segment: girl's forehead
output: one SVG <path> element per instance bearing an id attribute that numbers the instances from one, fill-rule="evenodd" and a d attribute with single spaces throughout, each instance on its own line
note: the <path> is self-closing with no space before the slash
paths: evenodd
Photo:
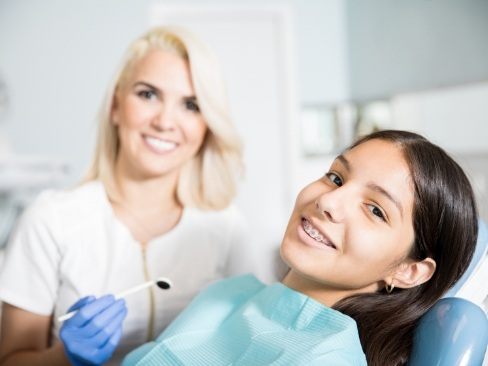
<path id="1" fill-rule="evenodd" d="M 346 171 L 359 180 L 362 184 L 370 186 L 378 186 L 390 191 L 392 195 L 406 199 L 408 201 L 413 200 L 413 187 L 411 174 L 409 165 L 401 148 L 399 145 L 388 141 L 378 140 L 371 140 L 361 144 L 346 152 L 337 158 L 335 164 L 339 164 Z"/>
<path id="2" fill-rule="evenodd" d="M 378 139 L 374 139 L 362 143 L 346 151 L 341 155 L 347 159 L 351 164 L 355 161 L 387 162 L 389 161 L 397 163 L 407 163 L 403 152 L 401 148 L 398 144 L 388 141 Z"/>

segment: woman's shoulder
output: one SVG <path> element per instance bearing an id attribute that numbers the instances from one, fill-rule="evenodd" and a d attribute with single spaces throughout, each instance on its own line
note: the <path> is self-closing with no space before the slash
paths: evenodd
<path id="1" fill-rule="evenodd" d="M 91 217 L 96 216 L 97 209 L 103 204 L 103 196 L 104 192 L 102 184 L 96 181 L 92 181 L 73 188 L 61 189 L 48 189 L 39 193 L 23 212 L 21 222 L 25 225 L 33 225 L 45 223 L 49 223 L 50 226 L 62 220 L 63 224 L 69 223 L 70 219 L 76 220 L 78 222 L 82 222 L 84 217 Z"/>
<path id="2" fill-rule="evenodd" d="M 104 190 L 102 184 L 97 181 L 91 181 L 72 188 L 56 189 L 47 189 L 39 193 L 37 197 L 33 201 L 27 209 L 31 211 L 52 211 L 61 212 L 67 209 L 74 209 L 78 211 L 86 207 L 92 208 L 95 205 L 100 205 L 103 199 Z"/>

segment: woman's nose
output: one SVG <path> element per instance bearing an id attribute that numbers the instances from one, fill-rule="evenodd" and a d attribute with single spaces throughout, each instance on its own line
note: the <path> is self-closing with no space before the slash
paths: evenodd
<path id="1" fill-rule="evenodd" d="M 332 222 L 337 223 L 342 222 L 345 218 L 347 209 L 348 201 L 343 187 L 340 187 L 322 194 L 316 199 L 315 204 L 316 208 L 320 215 Z"/>
<path id="2" fill-rule="evenodd" d="M 173 130 L 175 127 L 175 119 L 174 110 L 169 106 L 161 106 L 152 120 L 151 124 L 156 130 L 160 131 L 164 131 Z"/>

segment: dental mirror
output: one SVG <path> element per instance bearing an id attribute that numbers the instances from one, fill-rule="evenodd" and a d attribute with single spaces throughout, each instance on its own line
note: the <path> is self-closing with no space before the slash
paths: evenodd
<path id="1" fill-rule="evenodd" d="M 158 287 L 163 290 L 169 290 L 173 285 L 170 279 L 164 277 L 160 277 L 155 280 L 148 281 L 139 285 L 133 287 L 123 291 L 115 295 L 115 299 L 119 299 L 127 296 L 134 293 L 146 288 L 156 285 Z M 58 317 L 58 322 L 62 322 L 72 317 L 78 310 L 75 310 Z"/>

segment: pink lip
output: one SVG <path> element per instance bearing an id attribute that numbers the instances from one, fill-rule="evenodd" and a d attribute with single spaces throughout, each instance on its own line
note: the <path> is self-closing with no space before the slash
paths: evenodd
<path id="1" fill-rule="evenodd" d="M 316 224 L 312 219 L 308 217 L 302 216 L 300 222 L 300 228 L 306 236 L 312 240 L 320 246 L 324 247 L 323 246 L 336 250 L 338 249 L 338 247 L 330 238 L 330 237 L 321 230 L 319 225 Z M 324 240 L 325 241 L 331 244 L 332 245 L 323 244 L 325 243 L 320 243 L 315 240 L 308 235 L 303 227 L 303 220 L 305 220 L 309 222 L 311 226 L 313 226 L 322 236 Z"/>

